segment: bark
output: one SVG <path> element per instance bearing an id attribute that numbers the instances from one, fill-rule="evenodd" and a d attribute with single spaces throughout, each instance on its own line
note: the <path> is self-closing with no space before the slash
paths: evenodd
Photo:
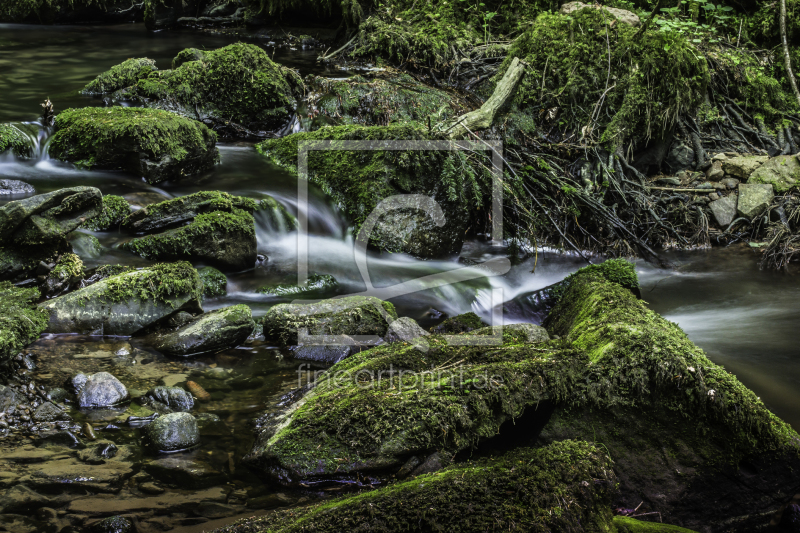
<path id="1" fill-rule="evenodd" d="M 781 0 L 780 7 L 780 30 L 783 49 L 785 66 L 790 83 L 798 103 L 800 106 L 800 93 L 791 66 L 791 62 L 786 31 L 786 0 Z"/>

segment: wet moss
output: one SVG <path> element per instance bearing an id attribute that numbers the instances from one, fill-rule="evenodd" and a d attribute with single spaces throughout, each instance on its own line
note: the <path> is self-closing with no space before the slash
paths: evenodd
<path id="1" fill-rule="evenodd" d="M 84 265 L 80 257 L 73 253 L 68 253 L 62 255 L 56 265 L 50 273 L 50 276 L 62 280 L 66 280 L 77 277 L 82 277 L 84 272 Z"/>
<path id="2" fill-rule="evenodd" d="M 203 294 L 207 297 L 224 296 L 227 292 L 227 278 L 222 272 L 212 267 L 204 267 L 197 270 L 203 285 Z"/>
<path id="3" fill-rule="evenodd" d="M 281 284 L 261 287 L 256 291 L 259 293 L 279 297 L 287 297 L 320 292 L 330 292 L 338 289 L 338 283 L 333 276 L 325 274 L 311 274 L 308 278 L 306 286 L 301 286 L 294 284 Z"/>
<path id="4" fill-rule="evenodd" d="M 266 220 L 268 226 L 273 230 L 280 232 L 292 231 L 297 229 L 297 219 L 281 204 L 271 196 L 267 196 L 259 201 L 257 211 L 254 215 Z"/>
<path id="5" fill-rule="evenodd" d="M 197 272 L 189 262 L 177 262 L 152 265 L 132 276 L 130 271 L 111 276 L 106 279 L 107 289 L 103 295 L 103 301 L 113 303 L 137 299 L 142 301 L 153 300 L 160 303 L 171 303 L 177 296 L 186 295 L 198 300 L 202 297 L 203 285 Z"/>
<path id="6" fill-rule="evenodd" d="M 133 58 L 127 60 L 120 64 L 114 66 L 107 71 L 101 74 L 82 89 L 81 94 L 94 95 L 105 94 L 109 93 L 132 86 L 140 79 L 147 78 L 151 72 L 156 71 L 155 61 L 147 58 Z"/>
<path id="7" fill-rule="evenodd" d="M 30 157 L 31 153 L 31 145 L 29 139 L 17 128 L 10 124 L 0 123 L 0 155 L 8 151 L 19 157 Z"/>
<path id="8" fill-rule="evenodd" d="M 441 323 L 429 329 L 432 333 L 445 334 L 456 334 L 463 333 L 483 328 L 487 326 L 474 312 L 468 312 L 445 320 Z"/>
<path id="9" fill-rule="evenodd" d="M 8 361 L 27 345 L 37 339 L 47 326 L 49 318 L 49 312 L 36 307 L 35 303 L 40 298 L 39 289 L 24 289 L 16 287 L 9 281 L 0 282 L 0 362 Z"/>
<path id="10" fill-rule="evenodd" d="M 445 531 L 449 532 L 500 531 L 534 532 L 565 531 L 600 533 L 612 531 L 611 500 L 614 482 L 610 459 L 601 451 L 586 442 L 564 441 L 540 449 L 522 448 L 499 457 L 457 464 L 436 472 L 353 496 L 344 497 L 311 506 L 277 511 L 264 517 L 250 518 L 218 530 L 222 533 L 377 531 L 382 532 L 411 531 Z"/>
<path id="11" fill-rule="evenodd" d="M 131 207 L 125 199 L 119 196 L 111 195 L 105 195 L 102 199 L 102 211 L 100 215 L 84 222 L 80 227 L 93 231 L 103 231 L 111 229 L 119 225 L 131 212 Z"/>
<path id="12" fill-rule="evenodd" d="M 199 214 L 215 212 L 232 212 L 238 209 L 253 212 L 259 208 L 259 203 L 254 200 L 245 197 L 235 196 L 228 193 L 216 191 L 203 191 L 149 205 L 127 216 L 122 222 L 123 228 L 139 233 L 147 233 L 158 230 L 195 219 Z"/>

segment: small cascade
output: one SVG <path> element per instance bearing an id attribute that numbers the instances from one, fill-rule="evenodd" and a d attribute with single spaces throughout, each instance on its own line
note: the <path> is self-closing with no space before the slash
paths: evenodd
<path id="1" fill-rule="evenodd" d="M 28 153 L 21 156 L 16 155 L 10 151 L 2 156 L 2 162 L 12 163 L 24 161 L 37 163 L 41 161 L 49 160 L 47 148 L 51 137 L 55 129 L 51 126 L 45 126 L 39 121 L 34 122 L 27 122 L 11 123 L 10 125 L 21 133 L 26 140 L 26 144 L 28 147 Z"/>

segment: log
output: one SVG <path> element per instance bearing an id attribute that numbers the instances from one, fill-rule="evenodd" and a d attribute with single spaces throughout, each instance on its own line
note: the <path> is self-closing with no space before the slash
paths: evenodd
<path id="1" fill-rule="evenodd" d="M 450 138 L 460 138 L 466 136 L 468 132 L 491 127 L 497 112 L 506 105 L 513 95 L 515 89 L 521 79 L 527 65 L 518 58 L 514 58 L 506 73 L 497 85 L 493 93 L 487 101 L 478 109 L 465 114 L 457 118 L 446 131 L 449 132 Z"/>

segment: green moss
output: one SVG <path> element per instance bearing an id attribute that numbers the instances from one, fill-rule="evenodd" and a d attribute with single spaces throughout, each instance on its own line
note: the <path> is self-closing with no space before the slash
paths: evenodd
<path id="1" fill-rule="evenodd" d="M 282 284 L 260 287 L 256 292 L 263 294 L 279 297 L 288 297 L 300 295 L 305 295 L 309 293 L 326 292 L 330 292 L 338 289 L 338 283 L 333 276 L 325 274 L 311 274 L 308 278 L 306 286 L 301 286 L 294 284 Z"/>
<path id="2" fill-rule="evenodd" d="M 17 128 L 10 124 L 0 123 L 0 154 L 10 150 L 15 155 L 19 157 L 30 157 L 32 152 L 30 140 Z"/>
<path id="3" fill-rule="evenodd" d="M 167 111 L 127 107 L 112 107 L 107 108 L 91 108 L 69 109 L 56 116 L 56 131 L 49 146 L 50 155 L 58 159 L 73 162 L 84 167 L 127 168 L 130 164 L 130 151 L 135 150 L 156 161 L 168 157 L 179 162 L 193 155 L 207 153 L 214 144 L 217 136 L 203 124 L 185 119 Z M 216 157 L 211 157 L 212 165 Z"/>
<path id="4" fill-rule="evenodd" d="M 103 295 L 103 301 L 113 303 L 127 301 L 136 298 L 143 301 L 152 300 L 158 302 L 171 303 L 176 296 L 188 294 L 192 297 L 199 300 L 202 296 L 203 286 L 197 271 L 187 262 L 178 262 L 174 263 L 157 264 L 132 274 L 130 271 L 111 276 L 106 279 L 107 289 Z"/>
<path id="5" fill-rule="evenodd" d="M 270 196 L 261 199 L 258 203 L 258 212 L 257 216 L 265 219 L 270 229 L 280 232 L 292 231 L 297 229 L 297 219 L 293 215 L 289 213 L 285 207 L 272 197 Z"/>
<path id="6" fill-rule="evenodd" d="M 647 522 L 640 521 L 630 517 L 616 516 L 613 520 L 613 524 L 617 529 L 618 533 L 696 533 L 691 530 L 676 526 L 669 525 L 661 523 Z"/>
<path id="7" fill-rule="evenodd" d="M 127 60 L 120 64 L 116 65 L 87 84 L 81 92 L 82 94 L 95 95 L 110 93 L 133 85 L 140 79 L 147 78 L 151 72 L 156 71 L 155 61 L 147 58 L 133 58 Z"/>
<path id="8" fill-rule="evenodd" d="M 249 198 L 231 195 L 229 193 L 214 191 L 203 191 L 195 193 L 150 205 L 130 214 L 121 224 L 126 229 L 138 233 L 148 233 L 195 219 L 199 214 L 215 212 L 232 212 L 238 209 L 253 212 L 259 209 L 259 203 Z"/>
<path id="9" fill-rule="evenodd" d="M 49 312 L 36 307 L 35 303 L 40 297 L 38 289 L 21 289 L 5 281 L 0 283 L 0 361 L 4 362 L 12 358 L 27 345 L 37 339 L 47 326 L 49 318 Z"/>
<path id="10" fill-rule="evenodd" d="M 445 320 L 441 323 L 429 329 L 432 333 L 445 334 L 456 334 L 468 332 L 488 326 L 474 312 L 468 312 Z"/>
<path id="11" fill-rule="evenodd" d="M 203 283 L 203 292 L 206 297 L 222 296 L 226 294 L 227 280 L 226 276 L 218 270 L 212 267 L 204 267 L 197 270 Z"/>
<path id="12" fill-rule="evenodd" d="M 292 93 L 292 85 L 300 82 L 291 70 L 272 62 L 265 50 L 253 44 L 237 43 L 216 50 L 204 51 L 201 60 L 183 62 L 175 70 L 155 71 L 148 78 L 139 80 L 132 93 L 148 100 L 147 105 L 164 106 L 192 118 L 197 118 L 199 113 L 234 122 L 253 130 L 277 128 L 287 122 L 296 104 Z M 179 54 L 181 61 L 188 58 Z"/>
<path id="13" fill-rule="evenodd" d="M 62 255 L 56 265 L 50 273 L 50 275 L 59 279 L 66 280 L 75 277 L 82 277 L 84 272 L 84 266 L 82 260 L 75 253 L 68 253 L 63 255 Z"/>
<path id="14" fill-rule="evenodd" d="M 348 496 L 302 508 L 280 510 L 263 517 L 246 519 L 221 529 L 216 533 L 317 532 L 365 531 L 382 532 L 413 531 L 471 532 L 482 531 L 546 532 L 554 531 L 595 532 L 612 532 L 611 499 L 614 481 L 610 460 L 602 451 L 585 442 L 564 441 L 541 449 L 523 448 L 499 457 L 450 466 L 437 472 L 353 496 Z"/>
<path id="15" fill-rule="evenodd" d="M 93 231 L 104 231 L 119 225 L 131 212 L 131 207 L 125 199 L 119 196 L 111 195 L 105 195 L 102 199 L 102 211 L 100 215 L 84 222 L 80 227 Z"/>

